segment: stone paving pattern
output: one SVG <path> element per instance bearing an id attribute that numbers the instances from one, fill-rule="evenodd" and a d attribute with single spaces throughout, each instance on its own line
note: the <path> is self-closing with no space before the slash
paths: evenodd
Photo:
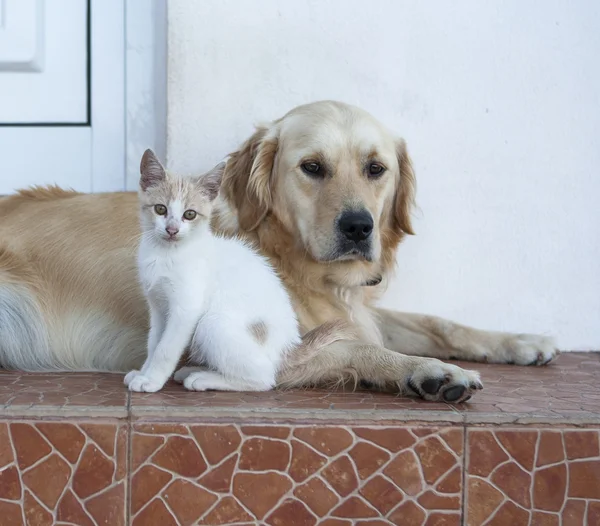
<path id="1" fill-rule="evenodd" d="M 469 403 L 456 407 L 368 392 L 297 391 L 264 393 L 187 393 L 172 384 L 160 394 L 131 396 L 122 385 L 122 375 L 86 374 L 23 374 L 0 372 L 0 525 L 5 526 L 129 525 L 140 526 L 255 524 L 263 526 L 324 525 L 481 526 L 485 525 L 600 526 L 600 354 L 567 354 L 547 368 L 469 365 L 481 370 L 486 389 Z"/>

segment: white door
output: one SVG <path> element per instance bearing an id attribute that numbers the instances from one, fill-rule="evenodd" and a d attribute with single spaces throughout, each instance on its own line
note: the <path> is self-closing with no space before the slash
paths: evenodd
<path id="1" fill-rule="evenodd" d="M 26 186 L 52 184 L 87 192 L 120 190 L 125 188 L 124 117 L 124 4 L 122 0 L 0 0 L 0 191 L 2 195 Z"/>

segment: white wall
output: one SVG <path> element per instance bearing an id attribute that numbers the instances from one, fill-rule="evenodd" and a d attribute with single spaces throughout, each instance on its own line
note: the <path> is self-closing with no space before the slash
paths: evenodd
<path id="1" fill-rule="evenodd" d="M 406 138 L 416 164 L 418 182 L 417 237 L 408 239 L 399 251 L 399 272 L 385 299 L 386 306 L 438 314 L 481 327 L 556 334 L 564 349 L 600 349 L 600 3 L 595 0 L 507 0 L 501 3 L 476 0 L 421 2 L 390 0 L 308 0 L 247 2 L 243 0 L 171 0 L 169 6 L 168 111 L 167 154 L 171 167 L 188 170 L 204 168 L 222 158 L 250 134 L 253 123 L 276 118 L 297 104 L 324 98 L 339 99 L 362 106 Z"/>

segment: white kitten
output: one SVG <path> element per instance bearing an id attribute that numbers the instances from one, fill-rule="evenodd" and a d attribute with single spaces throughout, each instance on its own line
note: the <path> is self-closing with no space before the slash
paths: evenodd
<path id="1" fill-rule="evenodd" d="M 209 223 L 213 202 L 218 194 L 225 164 L 220 164 L 211 171 L 197 178 L 183 178 L 167 173 L 152 151 L 147 149 L 142 159 L 139 198 L 141 209 L 142 236 L 138 256 L 139 275 L 150 309 L 150 329 L 148 341 L 148 356 L 141 370 L 128 372 L 124 383 L 133 391 L 154 392 L 160 390 L 173 373 L 188 344 L 192 362 L 206 367 L 183 367 L 175 376 L 189 390 L 269 390 L 275 386 L 277 373 L 287 352 L 297 347 L 301 341 L 296 317 L 285 288 L 268 262 L 240 240 L 228 239 L 211 234 Z"/>

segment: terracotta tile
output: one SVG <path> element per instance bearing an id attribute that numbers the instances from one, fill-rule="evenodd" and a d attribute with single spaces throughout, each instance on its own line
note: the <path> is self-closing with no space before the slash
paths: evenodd
<path id="1" fill-rule="evenodd" d="M 281 504 L 266 520 L 266 523 L 272 526 L 288 526 L 292 524 L 299 526 L 314 526 L 317 522 L 313 515 L 310 512 L 303 503 L 297 500 L 289 499 Z"/>
<path id="2" fill-rule="evenodd" d="M 51 514 L 34 498 L 30 492 L 25 491 L 23 509 L 27 526 L 52 526 L 54 522 Z M 2 524 L 22 524 L 20 517 L 13 517 L 16 521 L 14 523 L 2 513 L 2 508 L 0 504 L 0 517 L 2 517 Z"/>
<path id="3" fill-rule="evenodd" d="M 569 475 L 569 497 L 580 498 L 584 498 L 600 500 L 600 460 L 590 461 L 581 461 L 570 462 L 568 467 Z M 553 509 L 551 508 L 543 508 L 546 509 Z"/>
<path id="4" fill-rule="evenodd" d="M 541 469 L 535 472 L 533 487 L 533 504 L 536 509 L 541 510 L 558 512 L 561 508 L 565 498 L 567 482 L 567 470 L 565 464 L 559 465 Z M 574 484 L 578 483 L 571 479 Z M 598 480 L 600 484 L 600 474 Z"/>
<path id="5" fill-rule="evenodd" d="M 460 514 L 433 513 L 428 516 L 424 526 L 461 526 L 461 518 Z"/>
<path id="6" fill-rule="evenodd" d="M 322 470 L 321 474 L 338 494 L 343 497 L 346 497 L 358 487 L 358 481 L 353 467 L 350 461 L 345 455 L 335 460 Z"/>
<path id="7" fill-rule="evenodd" d="M 464 448 L 464 432 L 462 428 L 448 428 L 443 430 L 438 434 L 444 441 L 458 456 L 462 456 Z"/>
<path id="8" fill-rule="evenodd" d="M 369 443 L 363 442 L 359 442 L 349 451 L 349 455 L 353 460 L 357 468 L 358 474 L 361 479 L 366 479 L 385 464 L 390 458 L 390 454 L 386 451 Z"/>
<path id="9" fill-rule="evenodd" d="M 352 430 L 359 437 L 374 443 L 394 453 L 410 447 L 416 442 L 416 438 L 406 429 L 382 428 L 356 428 Z"/>
<path id="10" fill-rule="evenodd" d="M 537 467 L 558 463 L 563 461 L 565 457 L 562 435 L 561 432 L 543 430 L 541 431 L 536 464 Z"/>
<path id="11" fill-rule="evenodd" d="M 6 423 L 0 423 L 0 469 L 9 464 L 13 462 L 13 454 L 9 436 L 8 427 Z"/>
<path id="12" fill-rule="evenodd" d="M 529 524 L 530 514 L 531 513 L 517 506 L 512 501 L 506 501 L 498 510 L 491 520 L 486 523 L 486 525 L 493 526 L 507 526 L 511 525 L 516 526 Z"/>
<path id="13" fill-rule="evenodd" d="M 99 525 L 121 526 L 125 526 L 125 487 L 123 481 L 115 486 L 87 500 L 85 504 L 87 510 Z"/>
<path id="14" fill-rule="evenodd" d="M 468 485 L 468 492 L 467 526 L 480 526 L 486 521 L 499 506 L 503 502 L 504 498 L 502 494 L 487 482 L 481 479 L 470 477 Z"/>
<path id="15" fill-rule="evenodd" d="M 116 445 L 116 468 L 115 477 L 116 481 L 122 480 L 126 477 L 128 469 L 130 470 L 128 463 L 128 456 L 129 452 L 128 449 L 129 427 L 126 425 L 122 425 L 117 428 Z"/>
<path id="16" fill-rule="evenodd" d="M 412 433 L 421 438 L 432 434 L 436 432 L 437 430 L 436 428 L 426 427 L 416 427 L 418 428 L 413 428 L 411 429 Z"/>
<path id="17" fill-rule="evenodd" d="M 207 466 L 194 441 L 190 438 L 176 436 L 172 436 L 167 439 L 166 443 L 153 457 L 153 463 L 165 469 L 186 477 L 198 477 L 205 472 Z"/>
<path id="18" fill-rule="evenodd" d="M 431 491 L 427 491 L 418 498 L 418 503 L 424 508 L 430 510 L 460 510 L 460 496 L 440 496 Z"/>
<path id="19" fill-rule="evenodd" d="M 353 519 L 362 518 L 377 517 L 381 515 L 373 507 L 360 497 L 352 496 L 341 502 L 339 506 L 332 511 L 332 515 L 335 517 L 350 518 L 355 518 Z"/>
<path id="20" fill-rule="evenodd" d="M 328 456 L 333 456 L 337 454 L 351 446 L 353 441 L 352 437 L 349 432 L 341 428 L 331 427 L 302 427 L 294 430 L 294 436 L 313 447 L 320 452 Z"/>
<path id="21" fill-rule="evenodd" d="M 587 522 L 588 522 L 587 526 L 594 526 L 600 524 L 600 502 L 588 501 L 587 516 Z"/>
<path id="22" fill-rule="evenodd" d="M 132 514 L 134 514 L 159 493 L 172 479 L 172 475 L 167 472 L 150 465 L 142 467 L 133 477 L 131 483 L 131 506 Z"/>
<path id="23" fill-rule="evenodd" d="M 187 526 L 194 523 L 217 501 L 217 497 L 192 483 L 184 480 L 179 479 L 174 481 L 163 491 L 163 498 L 168 505 L 175 514 L 180 526 Z"/>
<path id="24" fill-rule="evenodd" d="M 597 430 L 591 431 L 581 431 L 565 431 L 564 437 L 567 455 L 567 459 L 578 459 L 596 457 L 600 456 L 599 434 Z"/>
<path id="25" fill-rule="evenodd" d="M 289 475 L 297 482 L 302 482 L 317 471 L 328 462 L 325 457 L 317 453 L 301 442 L 291 439 L 292 453 L 292 457 L 289 470 Z"/>
<path id="26" fill-rule="evenodd" d="M 496 432 L 496 437 L 504 448 L 508 451 L 512 458 L 518 462 L 525 470 L 530 471 L 533 469 L 535 458 L 535 451 L 538 438 L 538 431 L 521 431 L 517 432 L 511 431 L 502 431 L 500 430 Z"/>
<path id="27" fill-rule="evenodd" d="M 165 438 L 161 436 L 154 436 L 144 435 L 137 433 L 133 433 L 132 440 L 132 471 L 137 470 L 139 466 L 147 460 L 158 448 L 164 444 Z"/>
<path id="28" fill-rule="evenodd" d="M 339 498 L 327 487 L 321 479 L 314 477 L 304 484 L 295 488 L 294 495 L 305 503 L 316 515 L 320 517 L 324 516 L 339 502 Z"/>
<path id="29" fill-rule="evenodd" d="M 229 492 L 231 485 L 231 481 L 234 469 L 237 463 L 238 455 L 235 455 L 228 459 L 218 466 L 214 468 L 200 479 L 199 483 L 207 489 L 216 492 Z"/>
<path id="30" fill-rule="evenodd" d="M 7 526 L 21 526 L 24 524 L 23 521 L 22 509 L 20 504 L 17 504 L 8 502 L 0 501 L 0 516 L 6 525 Z M 40 526 L 46 526 L 49 523 L 44 524 L 44 517 L 38 517 L 41 519 Z M 31 518 L 39 518 L 35 516 Z"/>
<path id="31" fill-rule="evenodd" d="M 161 500 L 155 499 L 134 518 L 132 525 L 135 526 L 178 526 L 177 522 Z"/>
<path id="32" fill-rule="evenodd" d="M 94 524 L 79 502 L 71 491 L 67 490 L 58 504 L 57 513 L 57 520 L 76 524 L 82 526 L 94 526 Z"/>
<path id="33" fill-rule="evenodd" d="M 233 493 L 257 518 L 262 519 L 292 487 L 291 481 L 280 473 L 270 473 L 239 473 L 234 476 L 233 483 Z"/>
<path id="34" fill-rule="evenodd" d="M 60 374 L 7 372 L 3 371 L 0 375 L 0 404 L 5 405 L 15 413 L 21 410 L 25 413 L 32 408 L 39 409 L 49 405 L 49 413 L 56 413 L 57 409 L 84 406 L 110 408 L 117 410 L 124 411 L 126 406 L 127 392 L 122 385 L 122 375 L 118 374 L 90 373 L 76 373 Z"/>
<path id="35" fill-rule="evenodd" d="M 468 434 L 470 453 L 468 471 L 471 475 L 487 476 L 500 464 L 509 458 L 498 444 L 492 431 L 474 431 L 470 430 Z"/>
<path id="36" fill-rule="evenodd" d="M 143 433 L 153 435 L 157 434 L 160 435 L 172 434 L 184 436 L 184 435 L 188 435 L 188 429 L 185 425 L 173 424 L 151 423 L 153 424 L 136 424 L 134 427 L 135 432 L 139 433 Z"/>
<path id="37" fill-rule="evenodd" d="M 234 426 L 216 426 L 205 425 L 201 426 L 193 426 L 191 430 L 204 454 L 210 464 L 217 464 L 226 457 L 238 449 L 241 439 L 239 432 Z"/>
<path id="38" fill-rule="evenodd" d="M 361 495 L 383 514 L 387 513 L 403 500 L 403 495 L 396 486 L 391 483 L 381 475 L 377 475 L 367 482 L 360 490 Z"/>
<path id="39" fill-rule="evenodd" d="M 422 526 L 426 518 L 426 514 L 424 510 L 412 501 L 406 501 L 393 511 L 387 518 L 396 526 Z"/>
<path id="40" fill-rule="evenodd" d="M 72 464 L 76 463 L 85 443 L 85 437 L 81 431 L 73 424 L 61 423 L 45 423 L 41 422 L 35 425 L 37 428 L 60 453 Z"/>
<path id="41" fill-rule="evenodd" d="M 31 490 L 41 502 L 51 509 L 53 509 L 71 477 L 71 470 L 68 464 L 56 454 L 53 454 L 22 475 L 23 484 Z"/>
<path id="42" fill-rule="evenodd" d="M 560 519 L 558 515 L 536 511 L 533 511 L 531 525 L 534 526 L 560 526 Z"/>
<path id="43" fill-rule="evenodd" d="M 247 439 L 243 444 L 241 449 L 240 460 L 238 466 L 240 470 L 258 471 L 277 470 L 282 471 L 286 470 L 290 460 L 290 449 L 288 444 L 284 442 L 261 437 Z"/>
<path id="44" fill-rule="evenodd" d="M 392 460 L 388 466 L 384 469 L 384 473 L 393 480 L 398 487 L 402 489 L 405 494 L 412 496 L 416 496 L 423 490 L 424 484 L 421 475 L 421 470 L 416 456 L 414 452 L 409 450 L 401 452 L 396 458 Z"/>
<path id="45" fill-rule="evenodd" d="M 562 512 L 562 524 L 565 526 L 586 526 L 584 522 L 586 507 L 586 502 L 582 500 L 577 500 L 569 499 L 565 505 Z M 600 514 L 598 523 L 600 525 Z"/>
<path id="46" fill-rule="evenodd" d="M 436 486 L 436 490 L 441 493 L 451 494 L 454 493 L 460 493 L 462 485 L 462 478 L 461 467 L 457 466 L 446 475 L 438 482 Z"/>
<path id="47" fill-rule="evenodd" d="M 115 466 L 113 461 L 108 459 L 95 445 L 89 444 L 84 450 L 76 472 L 73 477 L 72 487 L 75 493 L 81 498 L 86 498 L 108 487 L 112 483 L 115 470 Z"/>
<path id="48" fill-rule="evenodd" d="M 511 462 L 500 467 L 491 475 L 491 480 L 498 488 L 502 490 L 507 497 L 524 508 L 529 509 L 531 505 L 530 491 L 531 483 L 531 475 L 525 471 L 515 462 Z"/>
<path id="49" fill-rule="evenodd" d="M 0 471 L 0 499 L 11 500 L 21 500 L 21 485 L 18 470 L 14 465 Z"/>
<path id="50" fill-rule="evenodd" d="M 207 514 L 199 524 L 210 526 L 226 525 L 234 523 L 249 521 L 253 523 L 253 518 L 247 513 L 233 497 L 225 497 L 219 501 L 217 505 Z M 140 526 L 146 526 L 141 524 L 140 524 Z"/>
<path id="51" fill-rule="evenodd" d="M 104 452 L 107 456 L 112 457 L 115 453 L 115 449 L 116 425 L 86 424 L 81 424 L 80 427 Z"/>
<path id="52" fill-rule="evenodd" d="M 241 430 L 244 435 L 251 436 L 259 436 L 283 439 L 287 439 L 290 434 L 290 427 L 272 426 L 242 426 Z"/>
<path id="53" fill-rule="evenodd" d="M 414 449 L 418 455 L 425 479 L 428 484 L 433 484 L 448 471 L 456 465 L 456 458 L 445 448 L 441 441 L 437 436 L 433 436 L 416 445 Z"/>
<path id="54" fill-rule="evenodd" d="M 51 453 L 51 448 L 32 425 L 20 423 L 10 423 L 10 431 L 13 445 L 16 451 L 17 461 L 20 469 L 24 470 Z"/>

